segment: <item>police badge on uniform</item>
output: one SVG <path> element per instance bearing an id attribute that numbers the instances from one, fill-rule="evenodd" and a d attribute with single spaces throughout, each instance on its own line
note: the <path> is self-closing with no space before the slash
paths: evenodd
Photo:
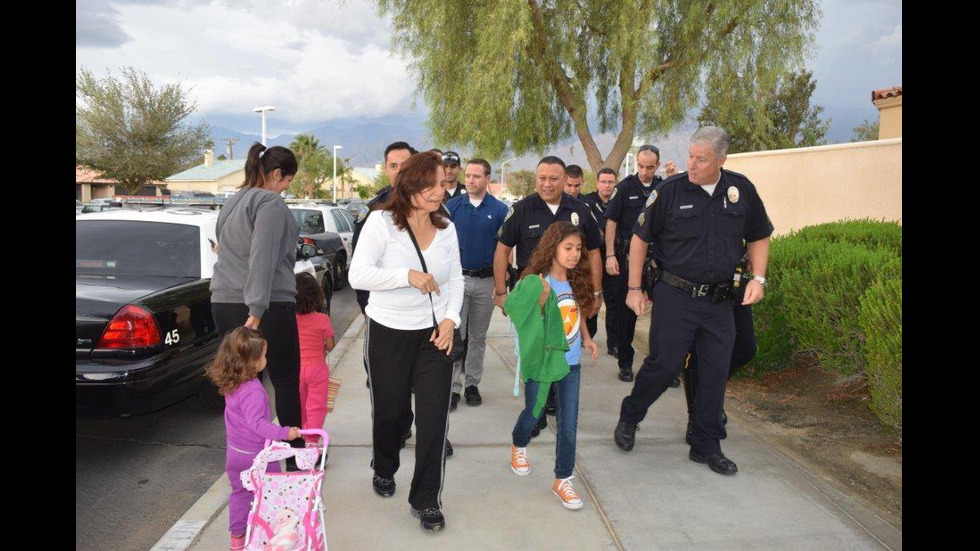
<path id="1" fill-rule="evenodd" d="M 729 201 L 733 204 L 739 202 L 740 196 L 738 188 L 734 186 L 730 186 L 727 191 L 727 197 Z"/>
<path id="2" fill-rule="evenodd" d="M 570 217 L 570 221 L 574 226 L 578 226 L 580 221 L 580 219 L 578 213 L 573 212 Z"/>

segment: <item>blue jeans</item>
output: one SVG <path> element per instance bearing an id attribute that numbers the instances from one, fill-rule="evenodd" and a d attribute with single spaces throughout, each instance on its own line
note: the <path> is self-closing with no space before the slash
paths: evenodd
<path id="1" fill-rule="evenodd" d="M 551 384 L 555 392 L 557 431 L 555 476 L 560 480 L 572 476 L 575 463 L 576 440 L 581 370 L 580 364 L 570 366 L 570 373 L 561 380 Z M 525 407 L 518 419 L 512 433 L 513 446 L 524 448 L 529 444 L 532 431 L 538 420 L 532 414 L 538 393 L 539 383 L 529 380 L 525 385 Z M 543 408 L 540 415 L 545 415 Z"/>

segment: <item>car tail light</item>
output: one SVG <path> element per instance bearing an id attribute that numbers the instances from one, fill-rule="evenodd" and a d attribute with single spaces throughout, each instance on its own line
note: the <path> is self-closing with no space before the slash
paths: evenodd
<path id="1" fill-rule="evenodd" d="M 306 244 L 316 246 L 316 244 L 315 240 L 309 237 L 303 237 L 302 239 L 304 244 Z"/>
<path id="2" fill-rule="evenodd" d="M 128 305 L 116 313 L 105 329 L 95 348 L 116 350 L 125 349 L 134 349 L 155 346 L 161 344 L 161 336 L 155 320 L 147 310 L 133 305 Z"/>

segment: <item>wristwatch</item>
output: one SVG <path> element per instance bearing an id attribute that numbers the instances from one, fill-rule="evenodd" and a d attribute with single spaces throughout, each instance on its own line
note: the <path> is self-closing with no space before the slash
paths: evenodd
<path id="1" fill-rule="evenodd" d="M 764 288 L 767 288 L 767 280 L 765 277 L 758 275 L 754 275 L 752 279 L 755 281 L 759 282 Z"/>

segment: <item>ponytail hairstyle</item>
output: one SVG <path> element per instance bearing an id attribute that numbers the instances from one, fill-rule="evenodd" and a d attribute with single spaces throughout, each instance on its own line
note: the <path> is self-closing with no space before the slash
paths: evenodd
<path id="1" fill-rule="evenodd" d="M 263 187 L 265 180 L 265 176 L 276 169 L 280 169 L 283 177 L 295 175 L 299 169 L 296 157 L 290 149 L 280 146 L 273 146 L 269 148 L 256 141 L 249 149 L 245 165 L 245 180 L 239 188 Z"/>

